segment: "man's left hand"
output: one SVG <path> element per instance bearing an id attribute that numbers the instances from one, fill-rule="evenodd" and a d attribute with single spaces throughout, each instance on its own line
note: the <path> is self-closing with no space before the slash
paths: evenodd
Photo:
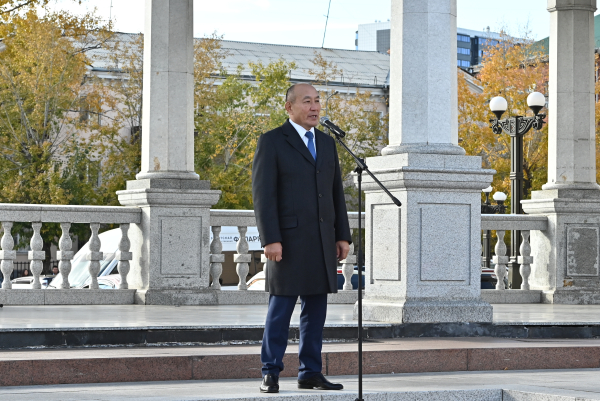
<path id="1" fill-rule="evenodd" d="M 336 243 L 337 255 L 337 259 L 340 260 L 346 259 L 347 256 L 349 252 L 349 242 L 347 241 L 337 241 Z"/>

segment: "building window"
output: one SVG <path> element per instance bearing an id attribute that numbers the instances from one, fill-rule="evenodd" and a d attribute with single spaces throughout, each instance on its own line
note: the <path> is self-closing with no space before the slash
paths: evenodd
<path id="1" fill-rule="evenodd" d="M 376 48 L 377 52 L 386 54 L 390 48 L 390 29 L 385 29 L 387 30 L 379 30 L 377 31 L 376 40 Z"/>
<path id="2" fill-rule="evenodd" d="M 470 67 L 470 62 L 465 60 L 457 60 L 457 65 L 462 68 L 466 68 Z"/>
<path id="3" fill-rule="evenodd" d="M 489 39 L 483 38 L 478 38 L 479 45 L 490 46 L 495 46 L 499 43 L 498 40 Z"/>
<path id="4" fill-rule="evenodd" d="M 460 47 L 457 49 L 458 53 L 459 54 L 470 55 L 471 53 L 469 48 L 460 48 Z"/>
<path id="5" fill-rule="evenodd" d="M 466 35 L 457 34 L 457 40 L 463 42 L 469 42 L 469 44 L 471 40 L 470 36 Z"/>

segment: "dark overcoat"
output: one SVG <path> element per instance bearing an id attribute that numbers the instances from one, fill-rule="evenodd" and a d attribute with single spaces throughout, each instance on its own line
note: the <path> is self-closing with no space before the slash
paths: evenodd
<path id="1" fill-rule="evenodd" d="M 254 208 L 262 246 L 278 242 L 282 242 L 282 260 L 278 262 L 268 261 L 266 268 L 266 289 L 270 294 L 288 296 L 321 294 L 337 292 L 337 258 L 336 241 L 346 240 L 351 243 L 351 238 L 337 151 L 334 140 L 322 132 L 315 129 L 317 160 L 315 161 L 294 127 L 288 121 L 281 126 L 264 134 L 259 138 L 253 164 L 252 181 Z"/>

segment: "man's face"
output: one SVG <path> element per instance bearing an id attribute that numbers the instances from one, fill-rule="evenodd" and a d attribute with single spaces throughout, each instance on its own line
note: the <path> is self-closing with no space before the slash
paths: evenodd
<path id="1" fill-rule="evenodd" d="M 321 107 L 319 98 L 319 94 L 315 88 L 307 84 L 302 85 L 297 85 L 294 89 L 295 97 L 294 102 L 286 102 L 285 107 L 292 121 L 301 126 L 308 131 L 319 124 L 319 118 Z"/>
<path id="2" fill-rule="evenodd" d="M 53 273 L 54 274 L 58 274 L 58 269 L 59 268 L 55 267 L 52 269 Z"/>

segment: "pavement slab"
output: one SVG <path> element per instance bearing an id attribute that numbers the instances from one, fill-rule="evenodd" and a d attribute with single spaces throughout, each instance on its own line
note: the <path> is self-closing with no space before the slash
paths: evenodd
<path id="1" fill-rule="evenodd" d="M 599 368 L 570 370 L 430 373 L 408 374 L 366 375 L 363 380 L 365 400 L 374 401 L 521 401 L 585 401 L 600 400 Z M 328 379 L 345 384 L 345 389 L 338 392 L 330 392 L 315 390 L 297 390 L 295 378 L 281 378 L 279 394 L 261 394 L 258 390 L 260 379 L 244 380 L 204 380 L 188 381 L 119 383 L 9 387 L 0 388 L 0 400 L 18 401 L 40 399 L 47 401 L 128 400 L 132 401 L 147 400 L 152 401 L 199 400 L 225 400 L 236 401 L 261 400 L 355 401 L 357 394 L 357 376 L 339 376 Z"/>
<path id="2" fill-rule="evenodd" d="M 90 329 L 97 328 L 120 330 L 128 328 L 171 328 L 264 327 L 267 305 L 238 305 L 166 306 L 126 305 L 67 305 L 57 306 L 47 305 L 45 306 L 5 306 L 0 311 L 0 330 L 25 330 Z M 532 325 L 549 323 L 567 325 L 600 324 L 600 305 L 511 304 L 494 304 L 494 324 Z M 327 327 L 342 326 L 356 326 L 357 322 L 352 318 L 354 305 L 332 304 L 328 306 Z M 296 306 L 291 323 L 293 327 L 298 327 L 300 307 Z M 385 323 L 364 321 L 364 325 L 385 327 L 394 322 Z"/>

